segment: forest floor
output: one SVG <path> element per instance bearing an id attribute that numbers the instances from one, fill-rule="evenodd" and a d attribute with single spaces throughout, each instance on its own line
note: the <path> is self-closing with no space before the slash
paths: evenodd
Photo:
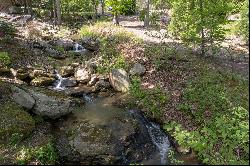
<path id="1" fill-rule="evenodd" d="M 218 65 L 218 66 L 226 68 L 233 72 L 235 71 L 248 79 L 249 77 L 249 46 L 243 41 L 239 37 L 233 36 L 227 36 L 225 41 L 222 44 L 222 48 L 217 52 L 219 53 L 212 56 L 210 54 L 209 58 L 205 58 L 210 61 L 212 61 L 210 62 Z M 139 38 L 143 39 L 143 41 L 151 43 L 162 43 L 166 45 L 175 43 L 175 45 L 183 46 L 182 42 L 181 41 L 169 36 L 167 30 L 164 29 L 166 29 L 166 25 L 161 25 L 157 27 L 155 27 L 145 28 L 144 25 L 143 21 L 140 21 L 138 16 L 122 16 L 120 19 L 120 25 L 124 27 L 127 31 L 132 32 Z M 194 53 L 198 50 L 193 49 Z"/>

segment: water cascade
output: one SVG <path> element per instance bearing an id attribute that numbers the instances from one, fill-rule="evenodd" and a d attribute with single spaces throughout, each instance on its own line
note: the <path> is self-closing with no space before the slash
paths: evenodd
<path id="1" fill-rule="evenodd" d="M 55 87 L 54 86 L 54 90 L 59 90 L 57 91 L 64 90 L 65 90 L 65 87 L 62 86 L 63 79 L 64 80 L 66 79 L 64 78 L 58 73 L 57 72 L 56 70 L 56 75 L 58 79 L 58 81 Z"/>

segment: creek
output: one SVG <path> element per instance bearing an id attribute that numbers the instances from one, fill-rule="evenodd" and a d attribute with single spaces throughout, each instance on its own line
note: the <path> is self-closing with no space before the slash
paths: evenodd
<path id="1" fill-rule="evenodd" d="M 84 107 L 78 110 L 73 112 L 65 118 L 60 121 L 57 125 L 60 130 L 58 135 L 67 135 L 68 142 L 63 145 L 64 147 L 68 143 L 70 147 L 74 149 L 81 156 L 76 161 L 81 164 L 132 164 L 155 165 L 166 165 L 173 164 L 168 157 L 169 150 L 173 148 L 166 133 L 161 129 L 159 125 L 148 120 L 140 110 L 130 110 L 122 108 L 114 104 L 119 97 L 119 93 L 114 95 L 115 96 L 94 98 L 91 96 L 84 93 L 81 99 L 85 101 Z M 200 163 L 197 160 L 181 154 L 175 153 L 175 158 L 184 161 L 184 164 L 191 164 L 196 165 Z M 61 91 L 65 89 L 65 87 L 61 87 L 60 83 L 63 78 L 58 74 L 59 81 L 53 89 Z M 66 163 L 71 163 L 69 158 Z"/>

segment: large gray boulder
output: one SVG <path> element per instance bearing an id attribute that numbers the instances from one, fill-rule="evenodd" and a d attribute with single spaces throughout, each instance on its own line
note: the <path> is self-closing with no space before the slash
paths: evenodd
<path id="1" fill-rule="evenodd" d="M 36 103 L 33 109 L 32 110 L 35 114 L 53 119 L 54 119 L 58 118 L 62 116 L 70 113 L 76 105 L 77 103 L 76 101 L 70 98 L 63 96 L 63 94 L 54 92 L 53 93 L 49 95 L 44 93 L 31 90 L 29 90 L 29 92 L 34 99 L 35 99 Z"/>
<path id="2" fill-rule="evenodd" d="M 56 141 L 56 145 L 58 148 L 59 154 L 66 162 L 72 160 L 72 153 L 75 158 L 73 159 L 82 165 L 95 165 L 99 164 L 103 165 L 116 164 L 120 165 L 138 162 L 150 158 L 150 156 L 156 149 L 155 145 L 152 143 L 146 127 L 141 121 L 137 121 L 129 112 L 117 109 L 109 105 L 109 98 L 106 102 L 97 103 L 88 107 L 81 113 L 71 114 L 69 118 L 62 120 L 56 124 L 60 127 L 59 136 Z M 65 142 L 62 145 L 61 142 Z"/>
<path id="3" fill-rule="evenodd" d="M 61 47 L 66 51 L 73 50 L 74 46 L 74 42 L 70 39 L 60 39 L 56 41 L 55 40 L 54 45 L 57 46 Z"/>
<path id="4" fill-rule="evenodd" d="M 139 63 L 135 63 L 137 64 L 134 64 L 132 68 L 130 70 L 130 74 L 133 75 L 143 75 L 144 74 L 146 70 L 144 66 Z"/>
<path id="5" fill-rule="evenodd" d="M 89 50 L 91 51 L 95 51 L 99 50 L 100 44 L 100 43 L 99 39 L 98 39 L 94 37 L 86 37 L 82 39 L 81 43 L 84 48 Z"/>
<path id="6" fill-rule="evenodd" d="M 110 72 L 109 76 L 109 80 L 112 87 L 117 91 L 124 92 L 126 92 L 130 89 L 129 88 L 130 83 L 129 78 L 126 71 L 122 69 L 114 69 Z"/>
<path id="7" fill-rule="evenodd" d="M 81 82 L 82 83 L 86 83 L 90 81 L 91 77 L 91 76 L 89 72 L 86 68 L 78 68 L 75 73 L 74 76 L 76 77 L 77 81 Z"/>
<path id="8" fill-rule="evenodd" d="M 29 110 L 33 108 L 35 104 L 35 101 L 33 97 L 28 93 L 24 90 L 20 88 L 13 86 L 11 87 L 12 93 L 12 97 L 14 101 L 15 102 L 20 105 Z"/>

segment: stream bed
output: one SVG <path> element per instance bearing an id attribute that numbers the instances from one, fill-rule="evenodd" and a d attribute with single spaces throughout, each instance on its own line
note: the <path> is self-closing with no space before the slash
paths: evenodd
<path id="1" fill-rule="evenodd" d="M 66 165 L 71 163 L 72 160 L 79 164 L 116 164 L 120 165 L 129 164 L 158 165 L 170 165 L 171 161 L 168 157 L 168 153 L 171 147 L 171 145 L 167 135 L 156 123 L 151 122 L 145 118 L 141 111 L 137 110 L 129 110 L 123 109 L 113 104 L 117 99 L 117 95 L 110 97 L 92 99 L 90 96 L 84 95 L 82 99 L 86 101 L 85 106 L 75 111 L 71 114 L 57 122 L 57 126 L 59 126 L 58 134 L 60 137 L 57 142 L 62 144 L 57 146 L 63 151 L 68 151 L 73 148 L 72 152 L 67 152 L 67 154 L 74 153 L 73 156 L 78 156 L 73 159 L 64 155 Z M 188 158 L 187 156 L 181 156 L 181 155 L 174 156 L 179 160 L 183 160 L 184 164 L 190 164 L 197 165 L 199 164 L 197 160 Z M 64 141 L 60 140 L 60 139 L 64 139 Z M 69 147 L 68 149 L 64 147 Z"/>

